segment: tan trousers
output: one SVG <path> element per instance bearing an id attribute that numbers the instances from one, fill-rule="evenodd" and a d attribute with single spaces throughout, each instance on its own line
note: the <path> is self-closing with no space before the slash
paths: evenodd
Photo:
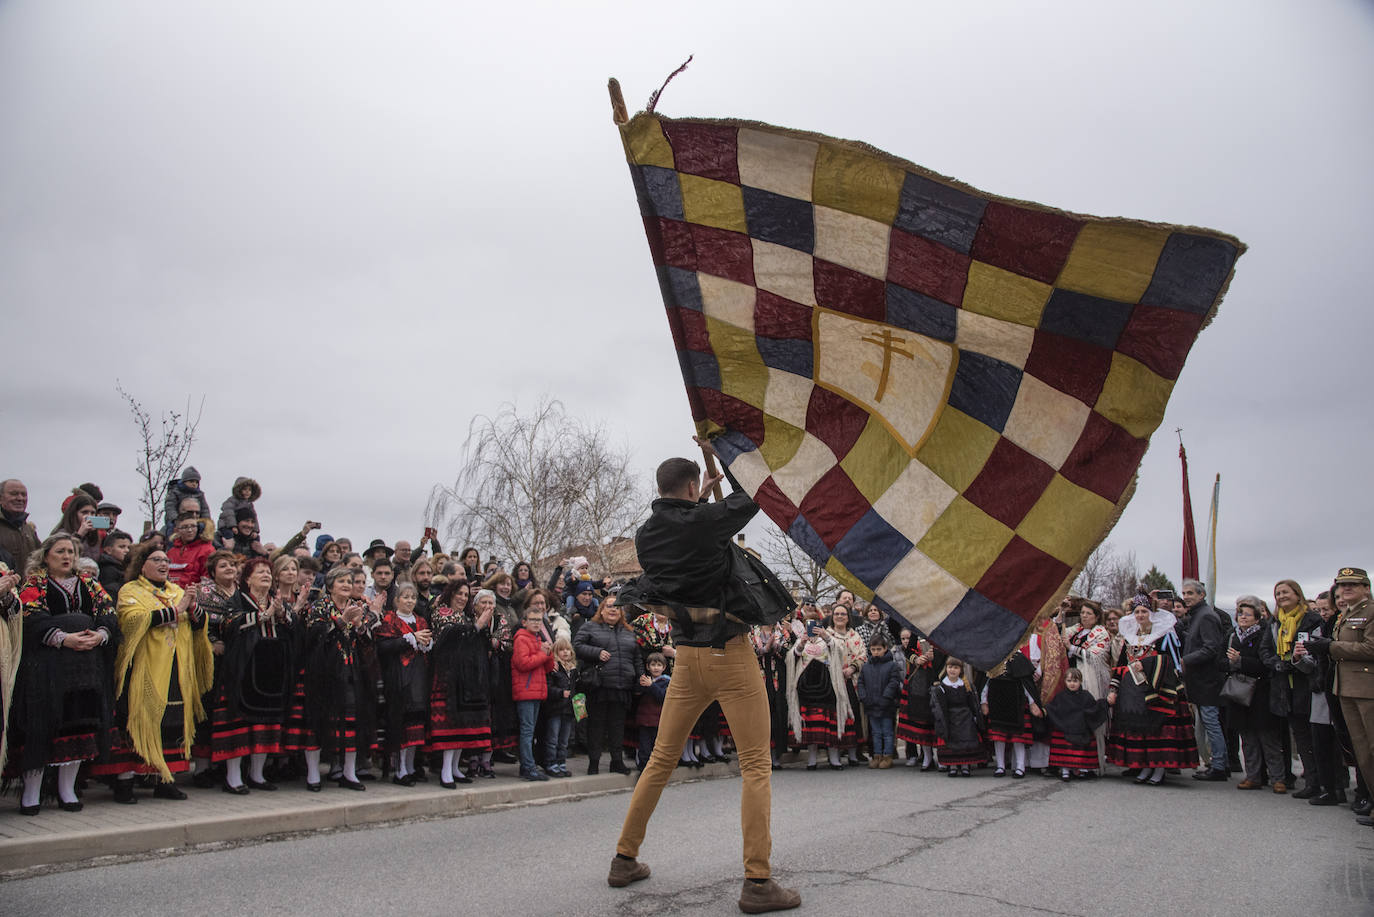
<path id="1" fill-rule="evenodd" d="M 681 756 L 684 744 L 697 719 L 712 701 L 719 701 L 735 743 L 742 777 L 741 798 L 741 827 L 743 838 L 743 857 L 746 879 L 770 877 L 771 832 L 771 773 L 769 708 L 758 659 L 744 636 L 729 640 L 724 649 L 679 647 L 664 703 L 653 753 L 635 788 L 617 846 L 617 853 L 636 858 L 662 791 Z"/>
<path id="2" fill-rule="evenodd" d="M 1354 698 L 1341 697 L 1340 702 L 1356 761 L 1367 785 L 1371 785 L 1371 775 L 1374 775 L 1374 699 Z"/>

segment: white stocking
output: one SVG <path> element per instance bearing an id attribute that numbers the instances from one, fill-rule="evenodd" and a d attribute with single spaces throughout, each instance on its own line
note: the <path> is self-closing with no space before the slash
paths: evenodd
<path id="1" fill-rule="evenodd" d="M 242 766 L 243 758 L 240 756 L 226 760 L 226 784 L 234 789 L 243 786 L 242 773 Z"/>
<path id="2" fill-rule="evenodd" d="M 934 761 L 935 754 L 933 746 L 928 745 L 924 745 L 921 747 L 923 759 L 922 760 L 923 765 L 927 766 L 931 765 Z"/>
<path id="3" fill-rule="evenodd" d="M 255 783 L 265 783 L 264 767 L 268 756 L 266 753 L 255 753 L 250 756 L 250 780 Z"/>
<path id="4" fill-rule="evenodd" d="M 66 803 L 73 803 L 77 801 L 75 786 L 81 762 L 76 760 L 57 765 L 57 781 L 59 800 Z"/>
<path id="5" fill-rule="evenodd" d="M 1015 765 L 1015 769 L 1024 772 L 1026 767 L 1027 747 L 1023 744 L 1014 744 L 1013 750 Z"/>
<path id="6" fill-rule="evenodd" d="M 994 756 L 996 768 L 1001 770 L 1005 770 L 1005 761 L 1006 743 L 1003 741 L 994 741 Z"/>
<path id="7" fill-rule="evenodd" d="M 313 784 L 320 784 L 320 773 L 321 749 L 306 749 L 304 755 L 306 766 L 306 778 L 308 783 Z"/>
<path id="8" fill-rule="evenodd" d="M 808 747 L 808 758 L 807 762 L 808 766 L 815 766 L 817 762 L 818 743 L 811 743 Z"/>
<path id="9" fill-rule="evenodd" d="M 23 786 L 21 800 L 21 805 L 25 807 L 39 806 L 42 780 L 44 775 L 44 767 L 23 772 Z"/>
<path id="10" fill-rule="evenodd" d="M 827 749 L 828 760 L 831 765 L 839 765 L 841 762 L 840 750 L 834 746 L 829 746 Z"/>
<path id="11" fill-rule="evenodd" d="M 450 783 L 454 782 L 454 761 L 456 750 L 449 749 L 442 752 L 441 782 L 446 783 Z"/>
<path id="12" fill-rule="evenodd" d="M 356 771 L 357 761 L 357 754 L 356 750 L 349 750 L 344 752 L 343 761 L 343 778 L 348 781 L 353 782 L 357 782 L 357 775 Z"/>

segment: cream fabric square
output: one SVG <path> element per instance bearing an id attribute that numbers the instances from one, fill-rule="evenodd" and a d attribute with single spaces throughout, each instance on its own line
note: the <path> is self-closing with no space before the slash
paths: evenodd
<path id="1" fill-rule="evenodd" d="M 758 490 L 771 473 L 761 453 L 756 449 L 737 456 L 730 466 L 731 473 L 745 491 L 752 496 L 757 494 Z"/>
<path id="2" fill-rule="evenodd" d="M 800 429 L 805 429 L 807 412 L 814 384 L 811 379 L 771 367 L 768 370 L 768 381 L 763 408 L 764 412 Z"/>
<path id="3" fill-rule="evenodd" d="M 1023 369 L 1034 342 L 1034 328 L 1005 321 L 960 308 L 957 312 L 956 344 L 958 348 L 986 355 Z"/>
<path id="4" fill-rule="evenodd" d="M 752 243 L 754 256 L 754 275 L 757 288 L 771 292 L 797 303 L 809 306 L 816 305 L 814 289 L 814 269 L 812 256 L 804 252 L 755 239 Z"/>
<path id="5" fill-rule="evenodd" d="M 754 309 L 757 291 L 753 286 L 699 272 L 698 277 L 703 307 L 702 311 L 707 315 L 754 333 Z"/>
<path id="6" fill-rule="evenodd" d="M 811 201 L 818 142 L 743 128 L 738 133 L 738 164 L 741 184 L 802 200 Z"/>
<path id="7" fill-rule="evenodd" d="M 815 235 L 814 252 L 815 257 L 835 263 L 872 277 L 886 280 L 891 227 L 868 218 L 825 207 L 815 206 L 813 210 Z"/>
<path id="8" fill-rule="evenodd" d="M 918 543 L 957 495 L 957 491 L 919 461 L 912 460 L 874 504 L 874 508 L 895 528 L 913 544 Z"/>
<path id="9" fill-rule="evenodd" d="M 877 588 L 875 592 L 911 623 L 928 635 L 954 610 L 970 588 L 914 547 L 893 569 Z"/>
<path id="10" fill-rule="evenodd" d="M 1023 375 L 1015 404 L 1002 433 L 1008 439 L 1058 470 L 1075 447 L 1090 414 L 1090 408 L 1078 399 L 1063 393 L 1027 374 Z"/>
<path id="11" fill-rule="evenodd" d="M 837 464 L 836 456 L 823 442 L 807 431 L 797 451 L 786 465 L 774 471 L 773 476 L 776 484 L 794 505 L 800 506 L 805 496 L 821 477 Z"/>

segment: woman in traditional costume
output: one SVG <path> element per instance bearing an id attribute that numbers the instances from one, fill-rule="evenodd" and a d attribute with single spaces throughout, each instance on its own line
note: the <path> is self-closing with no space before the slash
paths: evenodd
<path id="1" fill-rule="evenodd" d="M 855 721 L 854 735 L 843 749 L 847 753 L 848 763 L 852 766 L 858 765 L 858 726 L 862 711 L 857 693 L 858 672 L 867 659 L 867 645 L 857 628 L 853 626 L 852 614 L 848 606 L 837 605 L 832 612 L 830 635 L 840 645 L 843 659 L 843 668 L 848 705 Z"/>
<path id="2" fill-rule="evenodd" d="M 268 560 L 259 556 L 244 563 L 232 611 L 219 627 L 227 646 L 219 668 L 220 691 L 212 712 L 212 756 L 215 763 L 226 763 L 225 791 L 240 796 L 252 789 L 271 791 L 277 787 L 266 779 L 264 768 L 269 755 L 281 754 L 283 743 L 283 722 L 293 686 L 296 633 L 294 613 L 273 590 L 273 570 Z M 249 774 L 246 786 L 242 774 L 243 757 L 249 758 Z"/>
<path id="3" fill-rule="evenodd" d="M 1148 598 L 1142 596 L 1136 601 L 1134 614 L 1120 619 L 1119 631 L 1123 646 L 1114 666 L 1107 697 L 1112 710 L 1112 723 L 1108 741 L 1108 758 L 1114 764 L 1139 771 L 1136 784 L 1161 785 L 1169 768 L 1194 768 L 1197 762 L 1191 718 L 1179 696 L 1181 682 L 1169 653 L 1161 651 L 1160 642 L 1173 631 L 1177 619 L 1171 611 L 1153 611 Z"/>
<path id="4" fill-rule="evenodd" d="M 1101 605 L 1093 600 L 1083 601 L 1079 611 L 1079 622 L 1065 630 L 1065 641 L 1070 665 L 1080 672 L 1082 679 L 1082 689 L 1095 699 L 1105 699 L 1109 688 L 1114 657 L 1110 656 L 1112 636 L 1104 625 Z M 1106 736 L 1106 720 L 1095 731 L 1099 771 L 1105 768 Z"/>
<path id="5" fill-rule="evenodd" d="M 488 593 L 470 608 L 468 583 L 456 578 L 448 582 L 436 602 L 430 623 L 434 646 L 430 654 L 430 684 L 427 750 L 442 753 L 441 787 L 454 790 L 458 783 L 472 783 L 472 777 L 464 774 L 461 768 L 461 757 L 464 751 L 481 755 L 491 749 L 489 647 L 485 632 L 495 608 L 494 594 Z M 492 775 L 489 767 L 476 763 L 470 769 L 479 776 Z"/>
<path id="6" fill-rule="evenodd" d="M 206 578 L 193 587 L 196 604 L 206 619 L 206 633 L 211 645 L 215 670 L 210 689 L 202 699 L 207 711 L 207 718 L 198 726 L 193 749 L 193 783 L 200 788 L 210 788 L 223 779 L 216 777 L 213 766 L 212 727 L 215 716 L 215 706 L 220 695 L 220 664 L 226 649 L 226 642 L 222 633 L 223 623 L 236 612 L 240 573 L 239 557 L 229 550 L 216 550 L 205 558 Z"/>
<path id="7" fill-rule="evenodd" d="M 372 646 L 372 634 L 368 625 L 366 605 L 353 598 L 353 571 L 346 567 L 335 567 L 325 578 L 325 595 L 309 609 L 305 623 L 305 708 L 313 737 L 313 747 L 306 747 L 307 783 L 312 790 L 320 787 L 320 760 L 326 752 L 342 770 L 337 785 L 355 791 L 366 790 L 357 775 L 358 759 L 371 751 L 375 732 L 376 687 L 362 650 Z"/>
<path id="8" fill-rule="evenodd" d="M 418 593 L 413 583 L 403 583 L 396 589 L 394 609 L 386 613 L 374 636 L 379 660 L 381 664 L 387 715 L 386 733 L 388 754 L 395 757 L 394 784 L 413 787 L 416 780 L 415 754 L 425 743 L 428 716 L 428 700 L 431 686 L 427 656 L 434 645 L 429 621 L 415 613 Z"/>
<path id="9" fill-rule="evenodd" d="M 839 749 L 853 746 L 855 739 L 853 711 L 846 688 L 845 657 L 842 640 L 812 623 L 811 634 L 798 637 L 787 658 L 787 704 L 794 736 L 798 744 L 808 749 L 807 770 L 816 770 L 818 748 L 826 747 L 831 770 L 843 770 Z"/>
<path id="10" fill-rule="evenodd" d="M 914 637 L 908 654 L 902 701 L 897 722 L 897 737 L 907 742 L 907 766 L 915 766 L 918 759 L 912 749 L 917 745 L 920 749 L 920 767 L 923 772 L 932 770 L 940 764 L 935 752 L 938 742 L 930 705 L 930 690 L 943 674 L 946 655 L 923 637 Z"/>
<path id="11" fill-rule="evenodd" d="M 11 620 L 22 620 L 22 655 L 18 659 L 10 714 L 7 720 L 10 771 L 22 774 L 21 815 L 35 815 L 39 812 L 42 778 L 47 765 L 56 766 L 59 807 L 65 811 L 81 811 L 82 805 L 74 791 L 80 763 L 107 755 L 113 707 L 113 661 L 120 634 L 111 599 L 93 576 L 75 572 L 80 547 L 74 535 L 60 533 L 49 537 L 28 558 L 28 574 L 15 601 L 10 591 Z"/>
<path id="12" fill-rule="evenodd" d="M 489 627 L 491 644 L 490 686 L 492 739 L 492 750 L 484 755 L 484 761 L 488 766 L 495 752 L 499 754 L 498 760 L 508 763 L 515 760 L 512 752 L 516 748 L 518 736 L 518 719 L 512 692 L 510 667 L 515 633 L 521 627 L 521 615 L 513 603 L 514 581 L 509 574 L 497 571 L 482 584 L 483 591 L 492 591 L 496 604 Z"/>

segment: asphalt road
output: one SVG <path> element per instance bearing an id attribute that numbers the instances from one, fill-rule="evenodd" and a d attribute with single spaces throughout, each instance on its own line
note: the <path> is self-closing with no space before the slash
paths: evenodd
<path id="1" fill-rule="evenodd" d="M 1065 785 L 1042 777 L 993 779 L 986 770 L 967 780 L 913 771 L 806 772 L 795 766 L 774 775 L 774 868 L 779 879 L 802 890 L 802 913 L 862 915 L 1138 915 L 1147 913 L 1210 915 L 1374 915 L 1374 830 L 1357 826 L 1346 808 L 1318 809 L 1287 797 L 1172 777 L 1164 788 L 1140 788 L 1116 779 Z M 651 879 L 627 889 L 610 889 L 604 878 L 628 797 L 622 794 L 319 836 L 58 873 L 0 884 L 0 913 L 29 917 L 86 915 L 286 914 L 453 915 L 735 915 L 741 873 L 737 779 L 717 779 L 668 788 L 640 857 L 655 870 Z"/>

